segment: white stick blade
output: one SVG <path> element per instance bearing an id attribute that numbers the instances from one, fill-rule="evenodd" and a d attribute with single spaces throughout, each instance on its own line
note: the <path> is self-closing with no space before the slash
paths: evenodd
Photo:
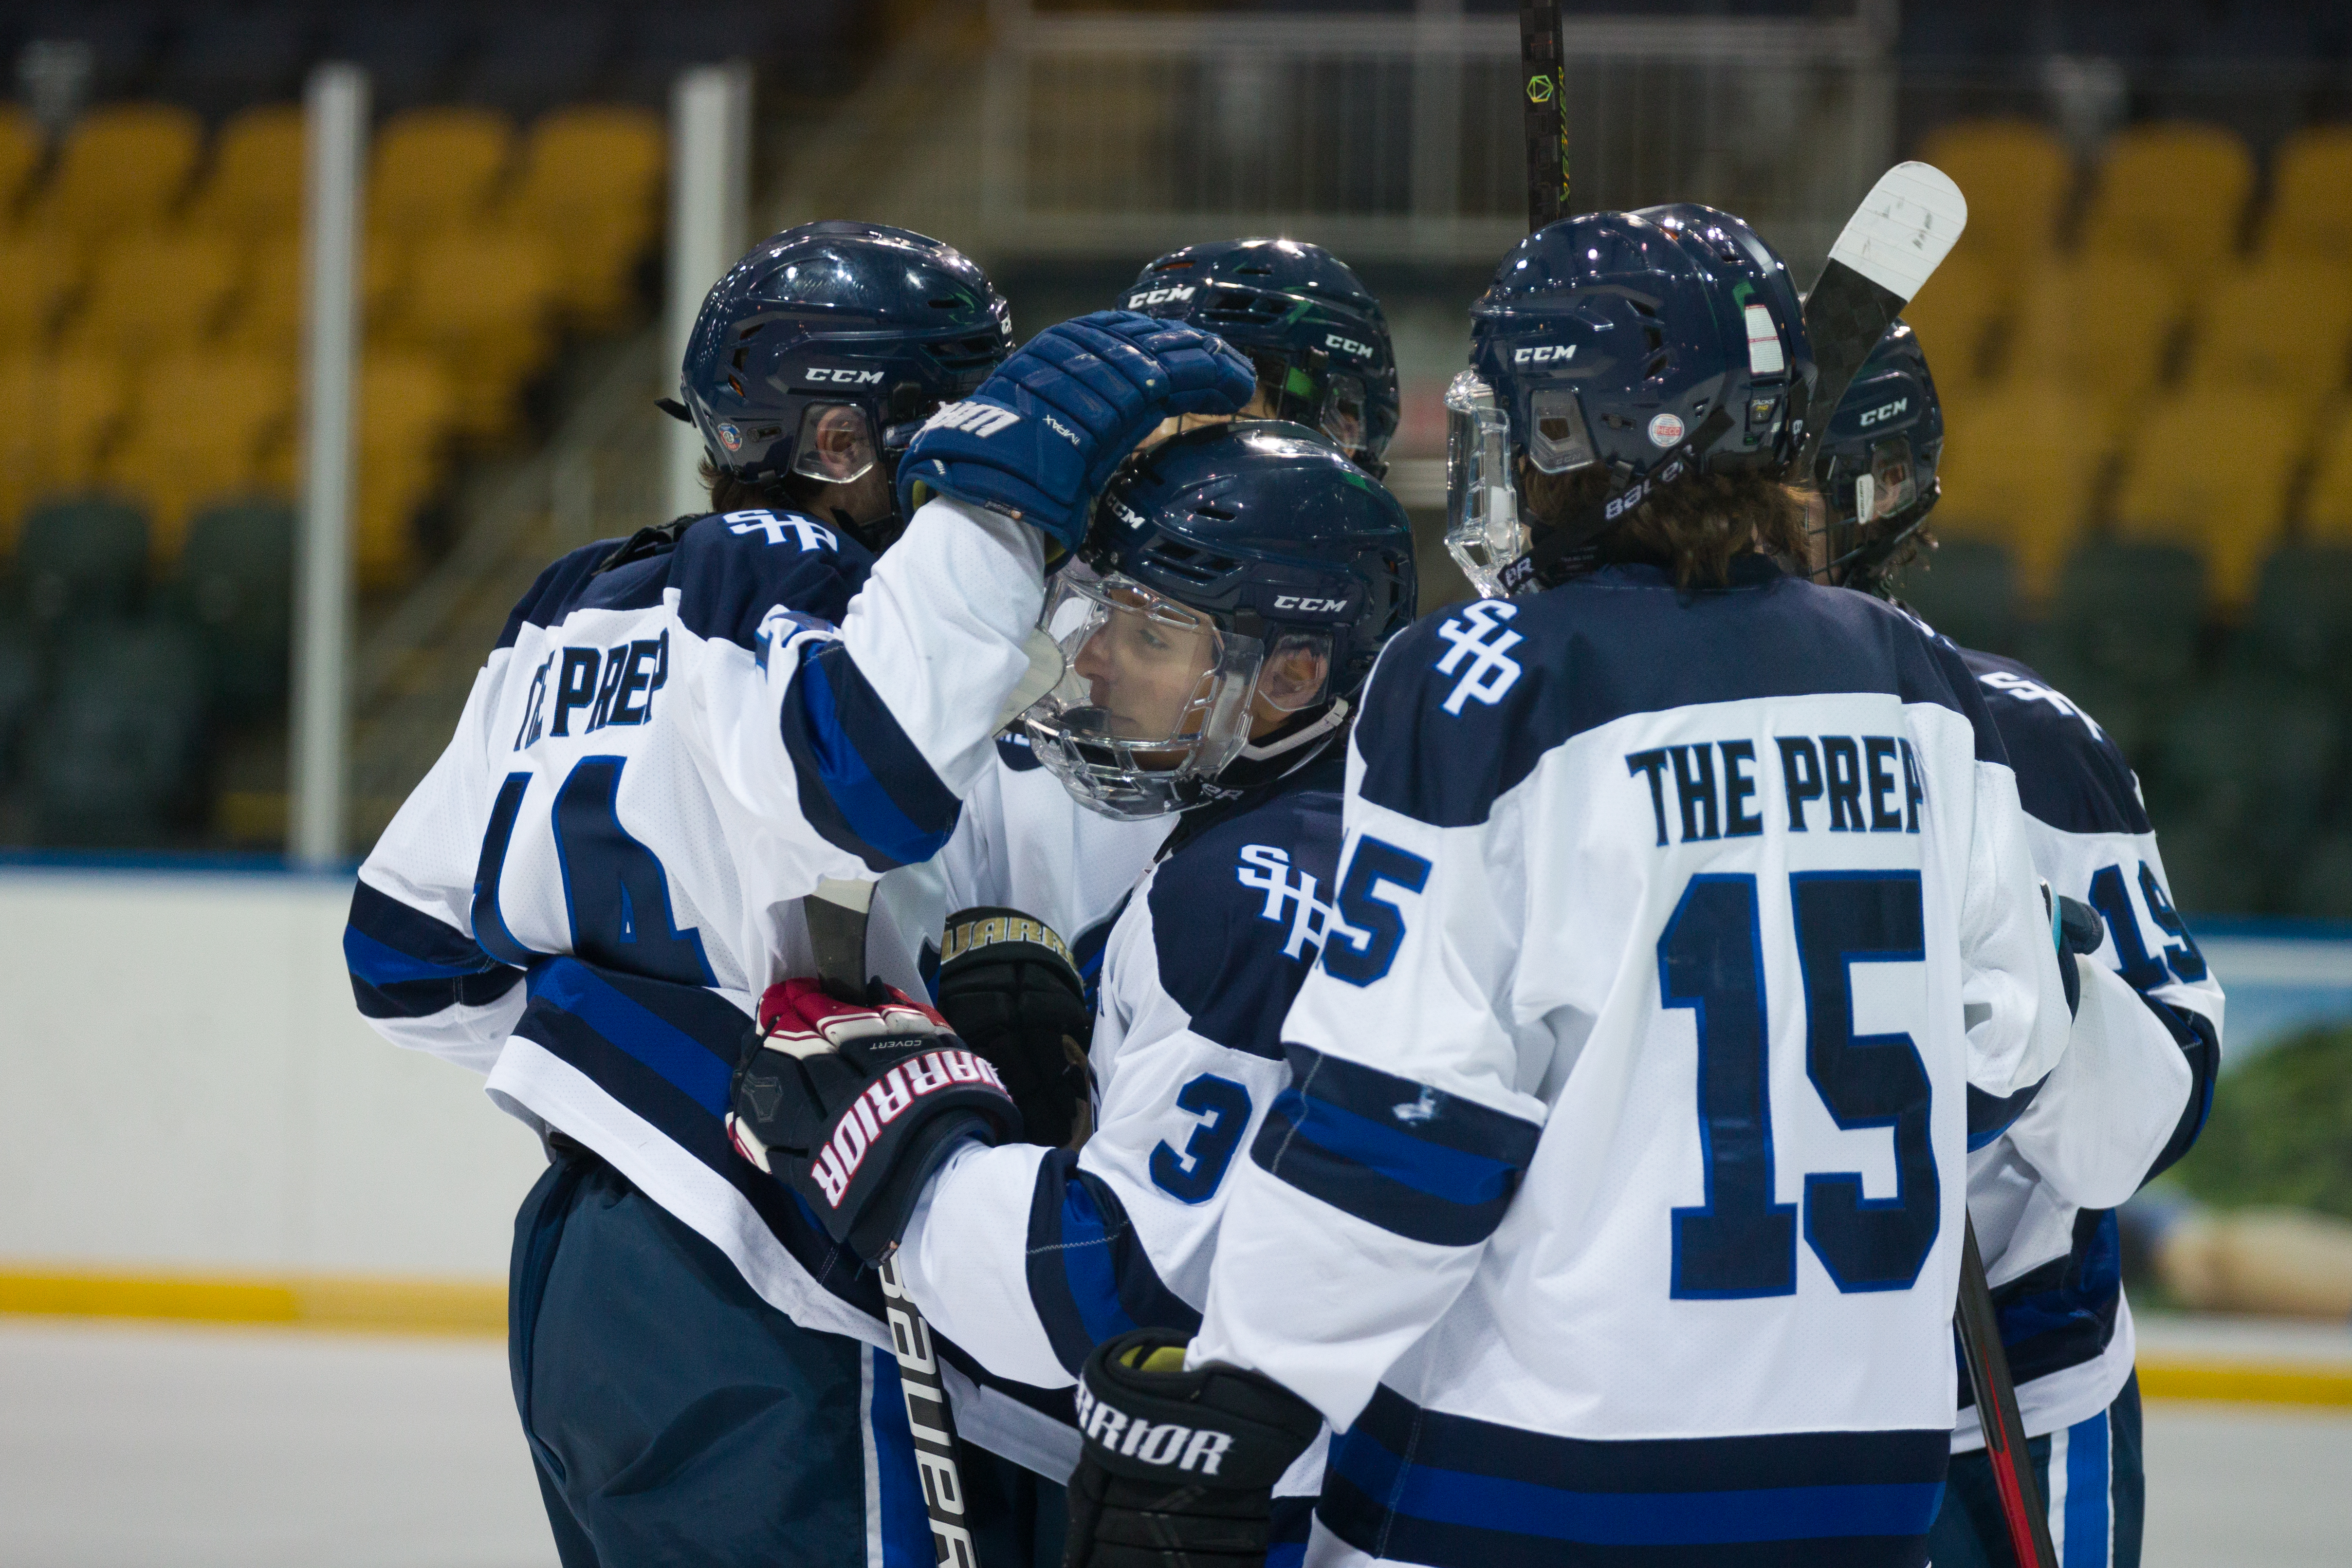
<path id="1" fill-rule="evenodd" d="M 1907 302 L 1945 258 L 1965 228 L 1968 214 L 1966 199 L 1953 179 L 1925 162 L 1907 162 L 1895 166 L 1883 174 L 1849 220 L 1829 255 Z"/>

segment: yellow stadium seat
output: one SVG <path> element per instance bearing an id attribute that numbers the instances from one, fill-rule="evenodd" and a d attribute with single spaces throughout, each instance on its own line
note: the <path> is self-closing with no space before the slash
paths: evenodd
<path id="1" fill-rule="evenodd" d="M 27 113 L 14 106 L 0 105 L 0 231 L 12 226 L 17 208 L 41 165 L 45 150 L 42 133 Z"/>
<path id="2" fill-rule="evenodd" d="M 457 416 L 457 398 L 448 375 L 430 355 L 387 351 L 368 355 L 360 391 L 360 437 L 355 563 L 362 586 L 374 590 L 398 585 L 417 563 L 414 523 L 419 508 L 443 487 L 446 475 L 446 446 Z"/>
<path id="3" fill-rule="evenodd" d="M 1969 205 L 1969 223 L 1959 247 L 1963 253 L 1980 256 L 1997 269 L 2013 269 L 2032 264 L 2053 248 L 2060 207 L 2074 184 L 2074 169 L 2067 151 L 2052 131 L 2022 119 L 1967 120 L 1948 125 L 1930 137 L 1923 153 L 1925 160 L 1948 173 L 1960 187 Z"/>
<path id="4" fill-rule="evenodd" d="M 1938 469 L 1942 495 L 1932 521 L 1936 532 L 1948 537 L 1985 539 L 2006 545 L 2017 565 L 2021 588 L 2030 598 L 2043 598 L 2054 588 L 2059 570 L 2086 529 L 2093 490 L 2105 462 L 2105 443 L 2096 430 L 2084 430 L 2085 395 L 2063 385 L 2027 383 L 2000 385 L 1948 405 L 1947 436 Z"/>
<path id="5" fill-rule="evenodd" d="M 209 341 L 226 315 L 239 278 L 236 252 L 228 240 L 202 235 L 134 236 L 117 241 L 99 256 L 88 294 L 64 331 L 67 343 L 96 352 L 128 351 L 153 353 Z"/>
<path id="6" fill-rule="evenodd" d="M 39 469 L 43 458 L 40 430 L 49 399 L 41 362 L 34 355 L 19 353 L 0 359 L 0 555 L 12 554 L 22 519 L 41 489 Z"/>
<path id="7" fill-rule="evenodd" d="M 2291 255 L 2272 258 L 2227 276 L 2213 289 L 2198 321 L 2187 381 L 2197 387 L 2252 386 L 2315 402 L 2337 389 L 2344 382 L 2348 354 L 2352 356 L 2352 259 L 2331 262 Z"/>
<path id="8" fill-rule="evenodd" d="M 2305 528 L 2315 539 L 2333 543 L 2352 544 L 2352 406 L 2345 408 L 2321 440 L 2313 480 L 2304 506 Z"/>
<path id="9" fill-rule="evenodd" d="M 2241 605 L 2252 594 L 2257 568 L 2284 528 L 2289 490 L 2309 435 L 2309 406 L 2286 395 L 2238 387 L 2226 389 L 2186 389 L 2161 401 L 2137 419 L 2126 453 L 2125 475 L 2116 509 L 2118 533 L 2126 538 L 2190 546 L 2204 555 L 2214 595 L 2226 605 Z"/>
<path id="10" fill-rule="evenodd" d="M 2252 188 L 2254 166 L 2244 143 L 2232 131 L 2188 121 L 2138 125 L 2116 133 L 2105 147 L 2082 239 L 2086 249 L 2158 258 L 2187 279 L 2221 268 L 2235 251 L 2240 223 Z"/>
<path id="11" fill-rule="evenodd" d="M 24 352 L 46 346 L 70 299 L 82 281 L 82 274 L 72 253 L 52 237 L 28 234 L 0 240 L 0 352 Z"/>
<path id="12" fill-rule="evenodd" d="M 623 324 L 631 302 L 631 286 L 636 264 L 661 228 L 660 199 L 667 148 L 660 120 L 646 110 L 621 107 L 583 107 L 551 111 L 534 124 L 528 140 L 515 187 L 502 213 L 507 225 L 528 233 L 562 236 L 563 243 L 550 254 L 558 308 L 571 320 L 590 330 L 610 330 Z"/>
<path id="13" fill-rule="evenodd" d="M 2007 380 L 2054 382 L 2082 387 L 2096 405 L 2102 420 L 2111 419 L 2155 384 L 2178 325 L 2181 292 L 2175 276 L 2156 262 L 2130 257 L 2093 254 L 2043 267 L 2029 281 L 2005 357 Z"/>
<path id="14" fill-rule="evenodd" d="M 70 353 L 41 362 L 50 411 L 40 437 L 43 450 L 41 484 L 52 491 L 85 489 L 95 485 L 124 420 L 128 379 L 121 356 Z"/>
<path id="15" fill-rule="evenodd" d="M 299 231 L 304 180 L 302 110 L 292 106 L 268 105 L 247 109 L 226 122 L 216 138 L 211 168 L 189 201 L 186 223 L 249 244 Z"/>
<path id="16" fill-rule="evenodd" d="M 451 235 L 420 248 L 408 282 L 383 331 L 388 343 L 437 353 L 446 365 L 463 370 L 457 384 L 459 430 L 472 438 L 491 442 L 512 435 L 520 414 L 515 395 L 523 382 L 543 365 L 551 352 L 549 270 L 541 244 L 519 234 Z"/>
<path id="17" fill-rule="evenodd" d="M 2305 128 L 2285 138 L 2273 155 L 2271 201 L 2263 233 L 2263 253 L 2273 257 L 2295 254 L 2336 261 L 2352 253 L 2352 125 L 2338 124 Z"/>
<path id="18" fill-rule="evenodd" d="M 128 103 L 93 110 L 70 132 L 55 171 L 29 216 L 31 226 L 55 232 L 75 246 L 88 246 L 110 237 L 153 227 L 170 216 L 188 183 L 202 147 L 201 121 L 186 109 L 157 103 Z"/>
<path id="19" fill-rule="evenodd" d="M 411 110 L 390 120 L 377 139 L 368 192 L 371 226 L 396 235 L 419 236 L 467 226 L 481 216 L 511 158 L 514 137 L 510 121 L 496 110 L 470 106 Z"/>
<path id="20" fill-rule="evenodd" d="M 283 355 L 299 352 L 306 307 L 304 254 L 299 235 L 280 237 L 257 247 L 248 257 L 240 300 L 224 330 L 224 342 L 236 348 Z M 407 265 L 407 253 L 393 237 L 378 234 L 368 237 L 360 271 L 363 322 L 383 318 L 396 295 Z"/>
<path id="21" fill-rule="evenodd" d="M 105 474 L 110 483 L 145 500 L 155 523 L 153 545 L 159 563 L 175 559 L 191 513 L 207 500 L 252 491 L 262 485 L 264 455 L 272 442 L 282 437 L 295 404 L 295 367 L 288 362 L 255 355 L 190 353 L 162 362 L 139 388 L 133 416 L 141 439 L 121 444 Z"/>
<path id="22" fill-rule="evenodd" d="M 1939 387 L 1962 387 L 1981 379 L 1990 331 L 2004 313 L 1990 265 L 1980 257 L 1955 255 L 1948 258 L 1903 312 L 1904 319 L 1912 326 Z"/>

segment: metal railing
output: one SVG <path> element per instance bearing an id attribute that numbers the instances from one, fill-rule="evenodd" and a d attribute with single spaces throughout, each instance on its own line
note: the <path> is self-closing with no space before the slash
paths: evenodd
<path id="1" fill-rule="evenodd" d="M 1428 5 L 1413 15 L 1037 14 L 1025 0 L 994 0 L 982 127 L 980 241 L 991 258 L 1135 256 L 1215 233 L 1278 232 L 1321 240 L 1354 258 L 1489 262 L 1525 232 L 1517 21 Z M 1891 6 L 1866 0 L 1850 16 L 1829 19 L 1571 17 L 1564 27 L 1565 99 L 1578 211 L 1698 199 L 1741 211 L 1797 259 L 1817 260 L 1856 201 L 1893 157 L 1895 103 Z"/>

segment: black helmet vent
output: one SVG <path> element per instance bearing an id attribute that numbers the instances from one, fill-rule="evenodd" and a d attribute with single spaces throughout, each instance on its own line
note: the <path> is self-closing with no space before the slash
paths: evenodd
<path id="1" fill-rule="evenodd" d="M 1163 537 L 1156 541 L 1142 552 L 1143 562 L 1172 575 L 1203 584 L 1214 583 L 1238 568 L 1240 562 Z M 1229 521 L 1235 513 L 1211 510 L 1197 508 L 1203 514 Z"/>

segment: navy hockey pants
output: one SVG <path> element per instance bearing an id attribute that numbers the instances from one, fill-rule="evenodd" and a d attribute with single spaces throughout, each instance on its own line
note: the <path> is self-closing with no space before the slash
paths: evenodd
<path id="1" fill-rule="evenodd" d="M 2135 1373 L 2108 1408 L 2061 1432 L 2034 1437 L 2027 1445 L 2045 1503 L 2060 1568 L 2139 1568 L 2145 1498 L 2140 1400 Z M 1933 1568 L 2011 1568 L 2015 1565 L 1989 1460 L 1981 1448 L 1952 1458 L 1941 1510 L 1929 1535 Z"/>
<path id="2" fill-rule="evenodd" d="M 519 1212 L 510 1278 L 509 1360 L 517 1402 L 563 1568 L 933 1568 L 934 1556 L 894 1360 L 859 1341 L 803 1330 L 757 1297 L 725 1256 L 585 1151 L 567 1151 L 539 1182 Z M 1063 1532 L 1062 1489 L 966 1446 L 966 1485 L 976 1542 L 990 1567 L 1058 1563 Z"/>

